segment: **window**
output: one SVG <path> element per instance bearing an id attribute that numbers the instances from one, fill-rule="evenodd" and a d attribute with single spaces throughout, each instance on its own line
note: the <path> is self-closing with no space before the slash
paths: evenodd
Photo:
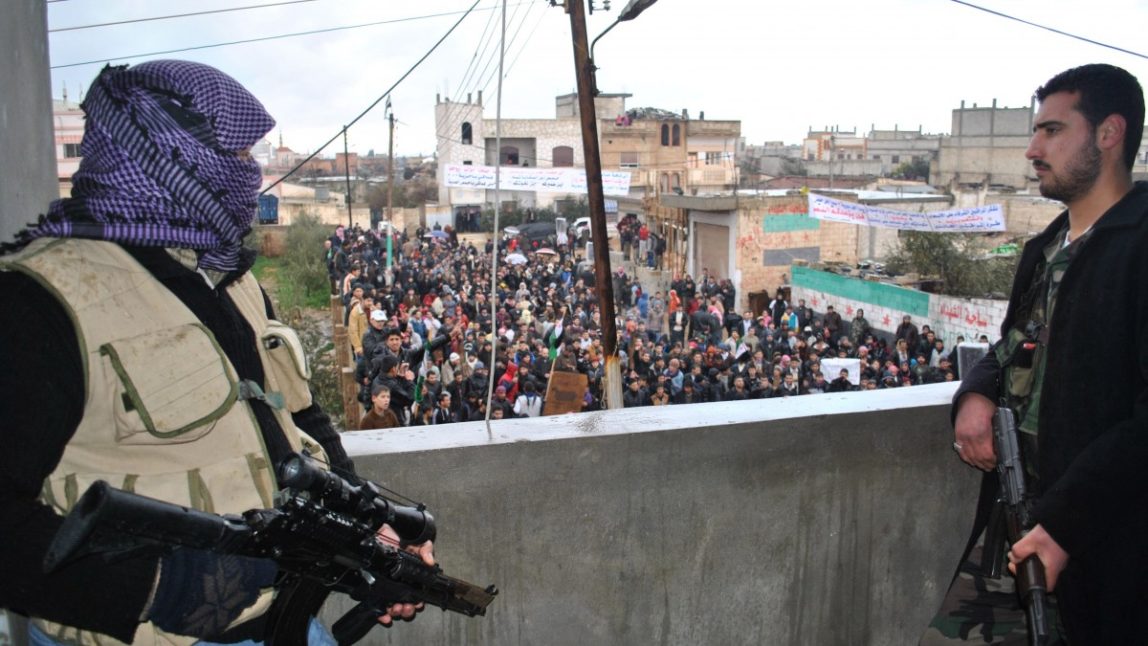
<path id="1" fill-rule="evenodd" d="M 620 155 L 620 168 L 639 168 L 639 158 L 637 152 L 622 152 Z"/>
<path id="2" fill-rule="evenodd" d="M 681 188 L 681 177 L 679 172 L 675 172 L 671 175 L 670 182 L 671 190 L 674 190 L 676 192 L 680 192 Z"/>
<path id="3" fill-rule="evenodd" d="M 72 143 L 65 143 L 64 146 L 64 158 L 77 158 L 81 157 L 80 150 L 80 144 Z"/>
<path id="4" fill-rule="evenodd" d="M 723 152 L 717 152 L 711 151 L 705 153 L 705 165 L 721 165 L 725 156 Z"/>
<path id="5" fill-rule="evenodd" d="M 463 163 L 463 165 L 472 165 L 472 161 L 470 160 L 464 160 Z"/>
<path id="6" fill-rule="evenodd" d="M 472 134 L 472 125 L 468 122 L 463 122 L 461 128 L 461 143 L 467 145 L 472 144 L 473 139 Z"/>
<path id="7" fill-rule="evenodd" d="M 672 128 L 672 146 L 681 146 L 681 126 L 678 124 L 674 124 Z"/>
<path id="8" fill-rule="evenodd" d="M 893 155 L 891 160 L 893 164 L 899 163 L 899 155 Z"/>
<path id="9" fill-rule="evenodd" d="M 499 165 L 518 165 L 519 161 L 519 152 L 517 147 L 513 146 L 503 146 L 500 151 L 499 160 Z"/>
<path id="10" fill-rule="evenodd" d="M 660 180 L 660 188 L 662 193 L 668 193 L 670 189 L 669 178 L 668 173 L 661 173 Z"/>
<path id="11" fill-rule="evenodd" d="M 661 129 L 661 145 L 666 146 L 670 145 L 670 130 L 668 124 L 662 124 Z"/>
<path id="12" fill-rule="evenodd" d="M 557 146 L 552 149 L 552 167 L 571 167 L 574 165 L 573 156 L 574 155 L 573 148 L 569 146 Z"/>

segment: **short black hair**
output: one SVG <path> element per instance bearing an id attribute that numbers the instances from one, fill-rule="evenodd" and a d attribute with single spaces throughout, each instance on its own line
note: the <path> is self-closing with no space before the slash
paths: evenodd
<path id="1" fill-rule="evenodd" d="M 1132 169 L 1140 146 L 1144 123 L 1145 109 L 1143 91 L 1136 77 L 1121 68 L 1106 64 L 1090 64 L 1067 70 L 1058 74 L 1036 90 L 1036 99 L 1042 102 L 1049 96 L 1058 92 L 1079 93 L 1076 108 L 1094 129 L 1111 114 L 1118 114 L 1126 120 L 1126 131 L 1124 141 L 1124 161 L 1128 169 Z"/>

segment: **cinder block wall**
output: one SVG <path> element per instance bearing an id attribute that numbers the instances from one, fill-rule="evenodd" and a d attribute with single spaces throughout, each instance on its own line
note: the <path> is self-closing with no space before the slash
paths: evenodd
<path id="1" fill-rule="evenodd" d="M 440 523 L 436 552 L 448 574 L 483 584 L 496 583 L 502 591 L 486 617 L 469 619 L 428 609 L 415 622 L 371 633 L 368 643 L 593 645 L 612 644 L 913 644 L 940 602 L 969 529 L 979 477 L 952 454 L 947 407 L 954 385 L 943 384 L 875 392 L 809 396 L 780 400 L 650 408 L 494 423 L 492 438 L 481 423 L 353 433 L 343 436 L 361 473 L 428 504 Z"/>

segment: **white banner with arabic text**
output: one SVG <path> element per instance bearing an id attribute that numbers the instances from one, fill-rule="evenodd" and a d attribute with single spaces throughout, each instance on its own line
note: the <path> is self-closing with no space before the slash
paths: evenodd
<path id="1" fill-rule="evenodd" d="M 503 166 L 499 177 L 501 189 L 511 191 L 515 190 L 578 194 L 587 194 L 585 168 L 531 168 Z M 446 164 L 443 175 L 445 186 L 454 188 L 495 190 L 495 167 L 454 164 Z M 625 196 L 629 194 L 631 173 L 627 171 L 602 171 L 604 195 Z"/>
<path id="2" fill-rule="evenodd" d="M 941 232 L 972 232 L 1005 231 L 1004 211 L 999 204 L 960 209 L 922 213 L 894 210 L 871 205 L 842 201 L 810 193 L 809 198 L 809 216 L 816 219 L 868 226 L 906 230 Z"/>

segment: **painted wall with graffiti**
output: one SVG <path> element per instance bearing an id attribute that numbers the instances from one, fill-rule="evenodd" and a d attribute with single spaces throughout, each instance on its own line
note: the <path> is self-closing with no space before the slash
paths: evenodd
<path id="1" fill-rule="evenodd" d="M 870 325 L 891 338 L 905 314 L 910 315 L 914 324 L 919 328 L 927 324 L 950 349 L 954 346 L 959 335 L 967 341 L 975 341 L 983 333 L 992 341 L 997 340 L 1007 305 L 1007 301 L 980 299 L 961 299 L 922 292 L 918 290 L 845 276 L 795 265 L 792 269 L 792 301 L 802 299 L 819 315 L 824 314 L 827 305 L 832 305 L 845 321 L 852 320 L 858 309 L 862 309 Z"/>
<path id="2" fill-rule="evenodd" d="M 790 268 L 795 259 L 813 263 L 828 261 L 851 263 L 857 262 L 857 226 L 822 221 L 809 217 L 807 197 L 803 196 L 767 198 L 747 207 L 743 207 L 738 214 L 737 240 L 735 244 L 737 255 L 736 263 L 742 273 L 741 285 L 750 292 L 763 291 L 773 292 L 779 285 L 790 283 Z"/>

